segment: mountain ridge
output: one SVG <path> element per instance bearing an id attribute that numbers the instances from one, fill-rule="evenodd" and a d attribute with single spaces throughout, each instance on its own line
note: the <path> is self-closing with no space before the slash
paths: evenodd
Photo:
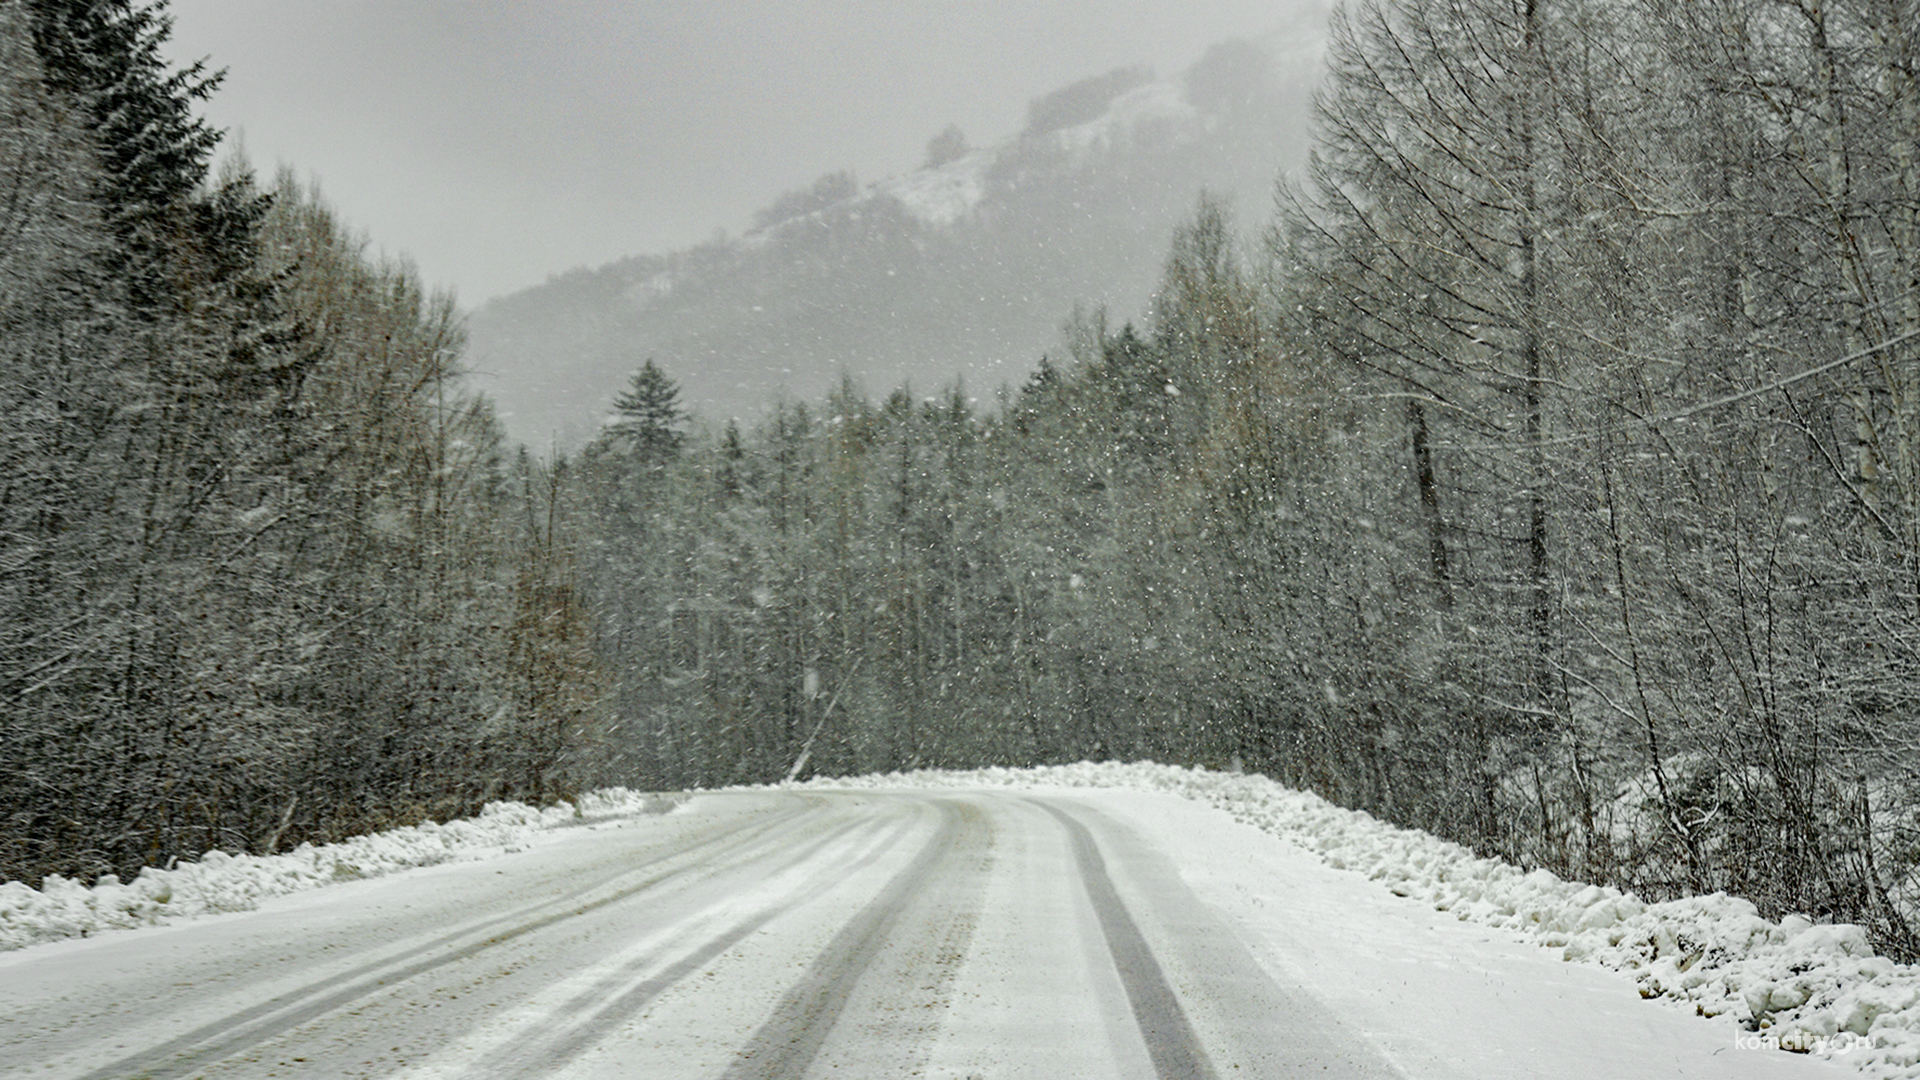
<path id="1" fill-rule="evenodd" d="M 662 255 L 638 255 L 554 275 L 543 284 L 490 302 L 471 314 L 469 355 L 477 388 L 493 396 L 515 440 L 565 451 L 593 437 L 629 374 L 651 358 L 681 384 L 686 405 L 708 421 L 758 416 L 783 394 L 810 400 L 850 377 L 870 390 L 961 381 L 977 394 L 1021 379 L 1058 340 L 1060 323 L 1079 305 L 1104 306 L 1124 315 L 1145 310 L 1171 235 L 1205 190 L 1244 207 L 1304 158 L 1310 98 L 1319 76 L 1320 25 L 1305 19 L 1298 30 L 1220 43 L 1178 76 L 1156 79 L 1143 69 L 1116 69 L 1035 98 L 1021 134 L 986 148 L 955 145 L 957 130 L 938 136 L 922 169 L 862 185 L 840 172 L 778 197 L 745 233 Z"/>

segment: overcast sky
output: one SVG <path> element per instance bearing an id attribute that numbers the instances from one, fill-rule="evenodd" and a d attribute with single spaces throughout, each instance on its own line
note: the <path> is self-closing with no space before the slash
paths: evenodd
<path id="1" fill-rule="evenodd" d="M 206 111 L 212 123 L 240 136 L 262 175 L 285 163 L 319 182 L 330 202 L 381 249 L 413 258 L 430 284 L 455 288 L 466 306 L 543 281 L 552 272 L 689 246 L 721 229 L 738 234 L 756 208 L 828 171 L 851 168 L 863 183 L 913 169 L 932 135 L 954 122 L 978 145 L 1017 133 L 1029 99 L 1079 78 L 1135 62 L 1176 74 L 1214 42 L 1278 28 L 1299 0 L 297 0 L 173 0 L 175 60 L 206 58 L 229 75 Z"/>

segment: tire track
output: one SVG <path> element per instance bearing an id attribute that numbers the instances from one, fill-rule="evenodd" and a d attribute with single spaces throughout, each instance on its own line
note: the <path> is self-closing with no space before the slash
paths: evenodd
<path id="1" fill-rule="evenodd" d="M 965 853 L 983 851 L 991 834 L 977 808 L 946 799 L 928 802 L 940 815 L 939 827 L 910 865 L 899 873 L 835 935 L 803 977 L 782 999 L 772 1015 L 736 1054 L 722 1080 L 789 1080 L 802 1075 L 815 1060 L 845 1009 L 863 975 L 887 949 L 894 930 L 920 899 L 957 874 L 966 875 Z"/>
<path id="2" fill-rule="evenodd" d="M 1216 1073 L 1177 996 L 1107 873 L 1105 861 L 1088 827 L 1048 802 L 1033 802 L 1055 818 L 1067 832 L 1086 893 L 1096 915 L 1155 1071 L 1165 1080 L 1215 1080 Z"/>
<path id="3" fill-rule="evenodd" d="M 742 851 L 772 843 L 801 817 L 817 811 L 822 800 L 813 799 L 769 821 L 747 821 L 600 879 L 559 900 L 547 900 L 447 933 L 401 952 L 281 994 L 88 1073 L 79 1080 L 174 1080 L 215 1062 L 241 1054 L 306 1023 L 403 982 L 545 928 L 607 907 L 683 877 L 719 872 L 712 859 L 739 858 Z M 680 863 L 582 904 L 569 901 L 653 867 L 676 862 Z M 808 848 L 813 850 L 861 824 L 851 821 Z"/>
<path id="4" fill-rule="evenodd" d="M 478 1077 L 527 1078 L 556 1072 L 595 1045 L 671 987 L 701 969 L 782 914 L 812 903 L 844 879 L 874 864 L 900 844 L 908 830 L 898 828 L 851 863 L 830 867 L 831 872 L 813 875 L 803 890 L 758 910 L 703 941 L 657 973 L 621 991 L 617 990 L 685 946 L 684 941 L 653 950 L 601 978 L 559 1008 L 558 1015 L 587 1015 L 556 1037 L 519 1044 L 485 1058 L 469 1074 Z M 774 878 L 806 862 L 834 841 L 857 828 L 880 831 L 874 822 L 850 822 L 830 836 L 797 851 L 759 876 Z"/>

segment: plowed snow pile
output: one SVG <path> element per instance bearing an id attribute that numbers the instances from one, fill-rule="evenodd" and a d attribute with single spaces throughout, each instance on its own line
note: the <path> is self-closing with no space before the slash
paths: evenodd
<path id="1" fill-rule="evenodd" d="M 611 788 L 582 797 L 579 804 L 538 809 L 521 803 L 492 803 L 476 818 L 406 827 L 317 847 L 303 844 L 287 854 L 264 856 L 210 852 L 197 861 L 168 869 L 146 868 L 130 883 L 106 874 L 92 888 L 51 874 L 38 891 L 20 882 L 0 883 L 0 951 L 110 930 L 152 925 L 204 914 L 252 910 L 262 899 L 335 883 L 509 850 L 538 832 L 580 821 L 668 809 L 672 804 L 660 797 Z"/>

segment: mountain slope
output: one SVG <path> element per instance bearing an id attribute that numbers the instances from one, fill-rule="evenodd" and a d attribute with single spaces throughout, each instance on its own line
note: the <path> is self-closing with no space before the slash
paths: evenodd
<path id="1" fill-rule="evenodd" d="M 859 187 L 841 173 L 783 197 L 758 215 L 748 234 L 665 255 L 641 256 L 556 276 L 543 285 L 489 303 L 472 315 L 470 356 L 478 387 L 495 397 L 514 437 L 534 445 L 576 446 L 597 429 L 628 375 L 650 357 L 682 384 L 686 404 L 710 419 L 757 416 L 781 393 L 813 399 L 849 374 L 876 393 L 906 382 L 927 390 L 958 377 L 980 395 L 1026 375 L 1076 304 L 1105 305 L 1124 318 L 1144 310 L 1174 226 L 1191 213 L 1202 189 L 1229 197 L 1249 224 L 1265 219 L 1275 179 L 1304 158 L 1309 102 L 1320 71 L 1318 23 L 1295 34 L 1220 44 L 1180 76 L 1157 81 L 1139 69 L 1120 69 L 1035 99 L 1025 131 L 1000 145 L 972 151 L 951 143 L 918 172 Z"/>

